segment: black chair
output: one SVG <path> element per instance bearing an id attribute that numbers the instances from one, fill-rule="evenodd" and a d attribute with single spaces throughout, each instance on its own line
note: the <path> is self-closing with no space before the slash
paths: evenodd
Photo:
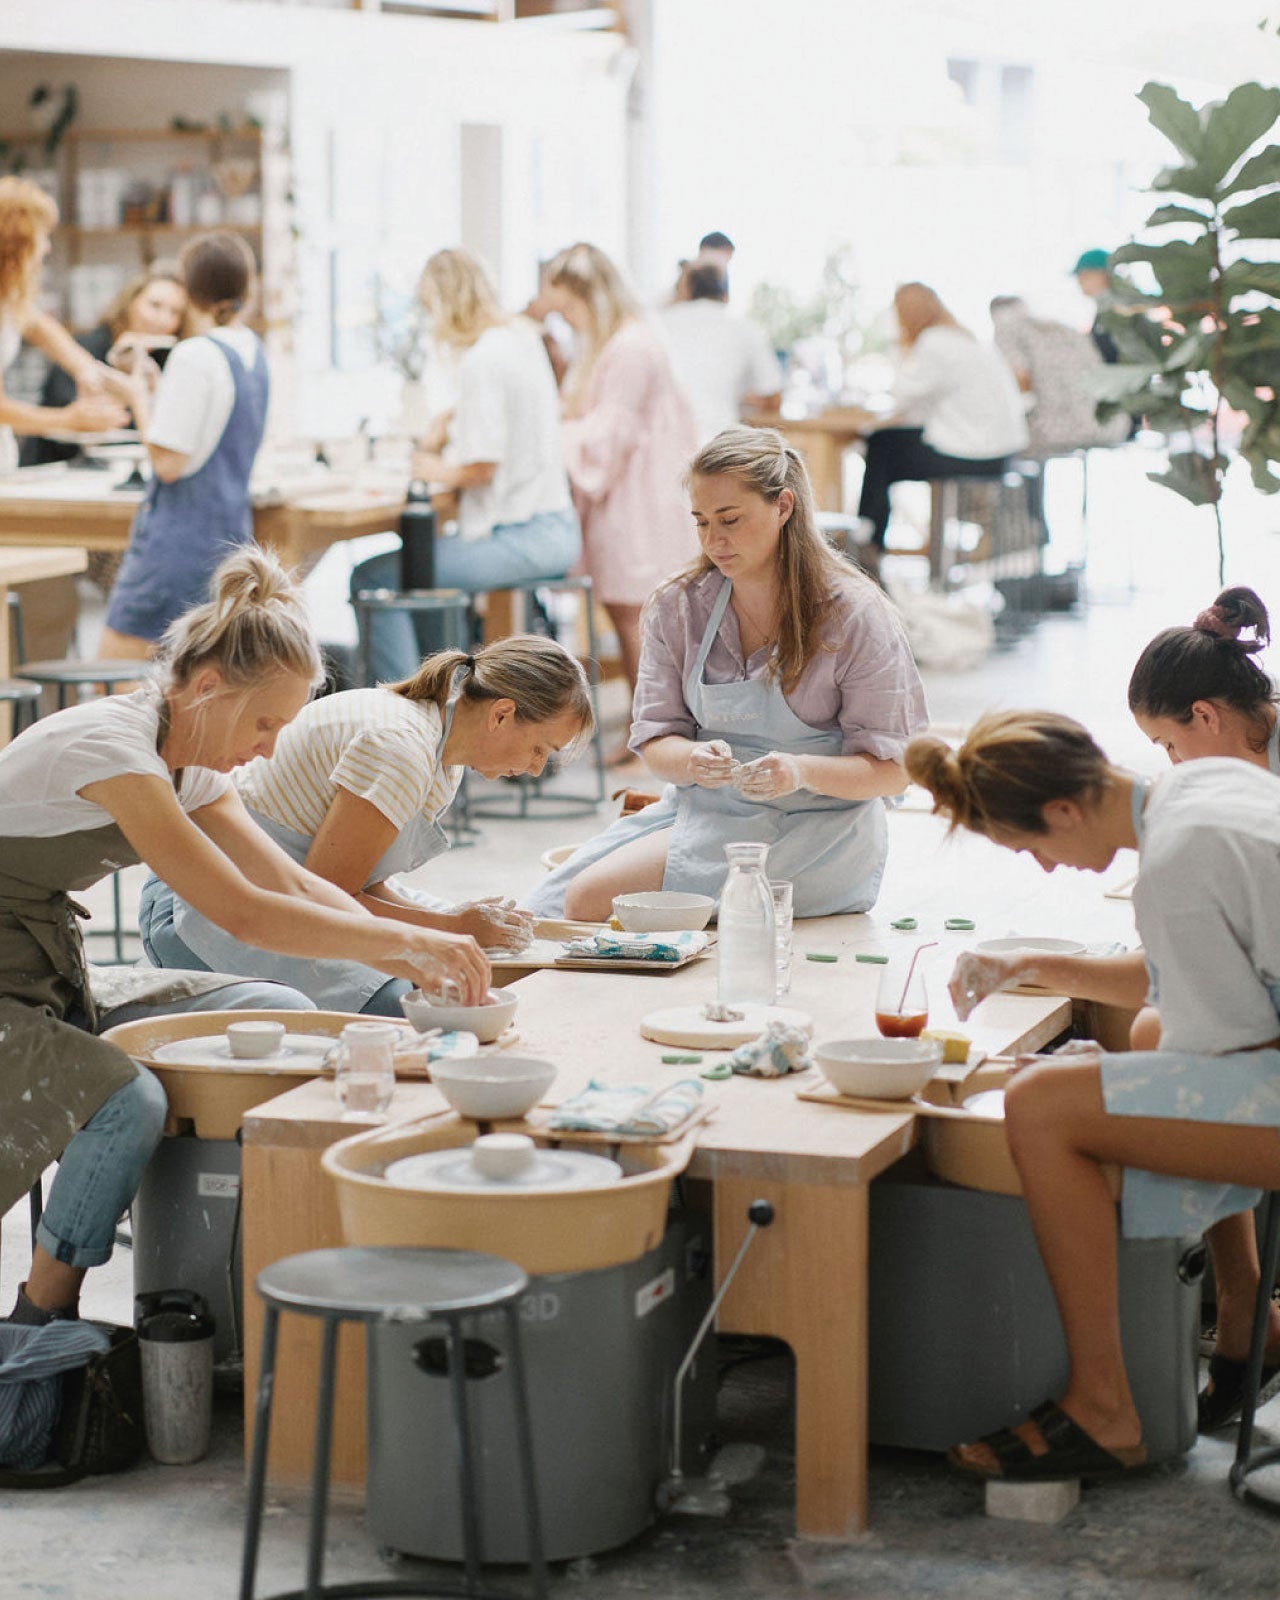
<path id="1" fill-rule="evenodd" d="M 532 1593 L 537 1600 L 548 1594 L 520 1330 L 520 1301 L 530 1281 L 521 1268 L 497 1257 L 468 1251 L 400 1248 L 347 1248 L 314 1251 L 277 1261 L 258 1275 L 256 1287 L 266 1305 L 243 1548 L 240 1600 L 253 1600 L 262 1518 L 279 1318 L 282 1311 L 323 1319 L 305 1588 L 276 1596 L 273 1600 L 316 1600 L 319 1596 L 466 1595 L 476 1600 L 512 1600 L 480 1585 L 483 1550 L 464 1351 L 466 1319 L 477 1314 L 501 1314 L 507 1322 L 516 1436 L 523 1491 Z M 459 1463 L 466 1588 L 443 1587 L 427 1578 L 374 1579 L 356 1584 L 323 1585 L 323 1572 L 338 1329 L 344 1320 L 370 1324 L 402 1321 L 443 1323 Z"/>
<path id="2" fill-rule="evenodd" d="M 1272 1292 L 1280 1269 L 1280 1191 L 1270 1191 L 1265 1198 L 1260 1247 L 1260 1277 L 1244 1389 L 1236 1452 L 1229 1476 L 1230 1487 L 1238 1499 L 1280 1517 L 1280 1500 L 1252 1485 L 1249 1480 L 1252 1475 L 1280 1461 L 1280 1446 L 1267 1446 L 1253 1451 L 1252 1443 L 1263 1368 Z"/>
<path id="3" fill-rule="evenodd" d="M 29 679 L 18 678 L 14 679 L 0 679 L 0 704 L 8 704 L 12 709 L 11 737 L 15 737 L 38 719 L 42 685 Z"/>

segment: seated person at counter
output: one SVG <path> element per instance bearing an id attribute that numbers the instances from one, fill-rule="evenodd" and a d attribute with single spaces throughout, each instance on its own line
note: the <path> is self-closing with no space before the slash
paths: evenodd
<path id="1" fill-rule="evenodd" d="M 254 539 L 249 479 L 264 431 L 269 384 L 265 350 L 242 316 L 256 274 L 253 252 L 237 233 L 210 233 L 189 241 L 180 257 L 189 306 L 190 337 L 171 353 L 153 397 L 144 374 L 133 376 L 130 403 L 149 454 L 153 476 L 135 518 L 120 573 L 111 594 L 98 655 L 104 659 L 146 659 L 174 617 L 207 599 L 211 575 L 229 551 Z"/>
<path id="2" fill-rule="evenodd" d="M 1166 628 L 1145 647 L 1134 668 L 1128 690 L 1129 707 L 1142 731 L 1177 764 L 1205 757 L 1231 757 L 1280 777 L 1280 722 L 1275 685 L 1252 658 L 1270 638 L 1267 607 L 1251 589 L 1238 587 L 1225 590 L 1191 625 Z M 985 995 L 1022 980 L 1033 982 L 1071 997 L 1140 1010 L 1130 1032 L 1133 1049 L 1155 1049 L 1161 1041 L 1161 1020 L 1157 1009 L 1144 1005 L 1149 985 L 1142 951 L 1111 957 L 1025 955 L 1004 957 L 966 955 L 958 964 L 951 984 L 958 1013 L 963 1015 Z M 1207 1231 L 1217 1291 L 1217 1334 L 1206 1386 L 1199 1398 L 1199 1425 L 1204 1432 L 1223 1426 L 1238 1416 L 1259 1271 L 1255 1232 L 1249 1215 L 1228 1216 Z M 1280 1308 L 1272 1313 L 1266 1369 L 1269 1385 L 1280 1388 Z"/>
<path id="3" fill-rule="evenodd" d="M 118 1023 L 160 1013 L 241 1007 L 312 1009 L 305 996 L 276 984 L 240 982 L 223 974 L 102 972 L 91 982 L 75 902 L 69 898 L 121 866 L 144 861 L 182 896 L 228 930 L 299 957 L 359 957 L 393 976 L 424 983 L 447 974 L 474 1000 L 489 987 L 490 965 L 473 940 L 376 918 L 329 882 L 304 871 L 249 822 L 226 775 L 234 766 L 271 751 L 280 730 L 304 705 L 322 674 L 319 652 L 299 595 L 274 559 L 255 548 L 230 557 L 214 576 L 214 600 L 181 618 L 167 634 L 157 679 L 135 693 L 88 701 L 44 718 L 0 750 L 0 1130 L 0 1212 L 15 1203 L 55 1159 L 60 1163 L 40 1223 L 32 1266 L 11 1320 L 34 1324 L 74 1315 L 84 1272 L 110 1258 L 118 1218 L 128 1205 L 162 1131 L 167 1101 L 156 1079 L 95 1033 Z"/>
<path id="4" fill-rule="evenodd" d="M 441 823 L 467 766 L 488 778 L 540 774 L 551 756 L 591 734 L 593 717 L 587 680 L 579 662 L 558 643 L 536 636 L 513 636 L 495 642 L 471 657 L 455 650 L 429 657 L 414 676 L 399 683 L 331 695 L 310 703 L 283 731 L 274 749 L 238 771 L 234 783 L 250 816 L 291 858 L 352 896 L 379 919 L 473 937 L 487 948 L 518 948 L 529 940 L 533 918 L 502 901 L 483 901 L 464 907 L 433 909 L 397 884 L 395 875 L 413 871 L 449 848 Z M 408 985 L 358 961 L 302 961 L 264 951 L 238 939 L 153 876 L 143 891 L 139 920 L 146 955 L 159 966 L 233 971 L 286 982 L 326 1009 L 399 1017 Z"/>
<path id="5" fill-rule="evenodd" d="M 483 265 L 464 250 L 440 250 L 425 263 L 418 292 L 438 344 L 457 351 L 457 390 L 453 411 L 435 419 L 414 458 L 413 475 L 438 489 L 457 492 L 457 535 L 435 540 L 434 585 L 477 593 L 515 583 L 564 578 L 581 553 L 581 534 L 565 468 L 556 380 L 537 328 L 528 318 L 506 316 Z M 440 647 L 431 619 L 390 612 L 372 619 L 367 653 L 374 679 L 404 678 L 414 672 L 423 652 Z M 358 564 L 351 575 L 351 591 L 400 587 L 400 557 L 393 551 Z"/>
<path id="6" fill-rule="evenodd" d="M 1082 448 L 1107 447 L 1125 442 L 1133 429 L 1132 419 L 1124 412 L 1100 423 L 1096 416 L 1097 401 L 1089 386 L 1090 376 L 1102 366 L 1102 359 L 1088 334 L 1052 319 L 1035 316 L 1020 297 L 999 295 L 989 303 L 996 347 L 1007 362 L 1024 397 L 1031 455 L 1048 456 Z"/>
<path id="7" fill-rule="evenodd" d="M 724 428 L 739 424 L 745 410 L 777 414 L 780 408 L 783 379 L 778 360 L 763 329 L 749 319 L 732 313 L 728 306 L 728 279 L 723 269 L 713 263 L 693 263 L 686 269 L 687 294 L 658 313 L 658 325 L 667 343 L 677 378 L 684 386 L 694 412 L 699 443 L 706 443 Z"/>
<path id="8" fill-rule="evenodd" d="M 1141 868 L 1133 905 L 1160 1019 L 1160 1049 L 1113 1054 L 1097 1050 L 1022 1069 L 1009 1083 L 1004 1104 L 1009 1142 L 1063 1325 L 1070 1364 L 1066 1394 L 1037 1407 L 1024 1422 L 951 1451 L 953 1463 L 982 1478 L 1061 1479 L 1134 1470 L 1146 1461 L 1141 1428 L 1124 1367 L 1119 1324 L 1116 1208 L 1107 1167 L 1123 1167 L 1121 1223 L 1125 1237 L 1178 1237 L 1251 1210 L 1261 1189 L 1280 1188 L 1280 995 L 1273 976 L 1280 971 L 1280 808 L 1275 778 L 1239 760 L 1203 759 L 1181 764 L 1153 782 L 1112 766 L 1082 726 L 1052 712 L 1015 712 L 983 717 L 955 752 L 938 739 L 915 739 L 905 753 L 907 773 L 932 794 L 936 812 L 1006 848 L 1030 853 L 1047 872 L 1061 866 L 1103 873 L 1121 848 L 1137 849 Z"/>
<path id="9" fill-rule="evenodd" d="M 727 869 L 723 846 L 744 840 L 769 843 L 769 875 L 793 881 L 795 913 L 801 917 L 867 910 L 876 899 L 888 847 L 884 800 L 905 788 L 901 751 L 927 721 L 923 690 L 900 623 L 879 589 L 830 548 L 816 526 L 811 489 L 801 456 L 775 430 L 742 427 L 723 431 L 694 457 L 687 480 L 702 559 L 656 592 L 645 609 L 640 675 L 634 702 L 631 747 L 667 785 L 658 802 L 620 820 L 549 875 L 527 902 L 538 914 L 604 920 L 617 893 L 665 888 L 719 895 Z"/>
<path id="10" fill-rule="evenodd" d="M 152 340 L 172 340 L 179 335 L 184 322 L 187 300 L 180 267 L 176 261 L 158 260 L 126 282 L 96 326 L 77 336 L 75 341 L 97 361 L 105 363 L 112 350 L 132 345 L 145 356 Z M 35 436 L 23 440 L 20 452 L 21 465 L 26 466 L 71 459 L 79 453 L 76 445 Z M 55 364 L 46 376 L 39 404 L 51 408 L 65 407 L 75 401 L 76 391 L 74 377 Z"/>
<path id="11" fill-rule="evenodd" d="M 57 204 L 37 185 L 28 179 L 7 176 L 0 178 L 0 470 L 11 470 L 18 465 L 18 452 L 13 435 L 40 435 L 52 429 L 89 433 L 128 425 L 130 415 L 121 403 L 105 391 L 120 381 L 51 316 L 38 308 L 42 268 L 58 218 Z M 53 406 L 20 402 L 4 392 L 3 373 L 16 359 L 23 340 L 37 347 L 71 379 L 75 387 L 65 401 Z"/>
<path id="12" fill-rule="evenodd" d="M 934 291 L 922 283 L 905 283 L 895 292 L 894 307 L 899 329 L 901 359 L 894 385 L 895 413 L 869 433 L 859 511 L 870 540 L 869 561 L 876 565 L 885 545 L 890 513 L 890 490 L 893 483 L 969 477 L 999 478 L 1012 454 L 1027 447 L 1028 435 L 1017 385 L 1004 357 L 959 324 Z"/>

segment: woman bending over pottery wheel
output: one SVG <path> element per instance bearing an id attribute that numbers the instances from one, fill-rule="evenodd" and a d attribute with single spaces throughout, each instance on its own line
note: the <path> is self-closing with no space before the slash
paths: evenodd
<path id="1" fill-rule="evenodd" d="M 115 1227 L 162 1132 L 166 1103 L 159 1082 L 95 1032 L 150 1014 L 240 1006 L 311 1009 L 306 997 L 273 983 L 242 983 L 225 975 L 100 969 L 94 982 L 86 963 L 73 895 L 120 867 L 144 861 L 203 913 L 238 936 L 300 956 L 355 956 L 416 983 L 448 975 L 475 1001 L 489 986 L 489 964 L 473 940 L 376 918 L 328 881 L 304 871 L 249 821 L 226 773 L 272 750 L 280 731 L 305 704 L 321 674 L 319 654 L 301 601 L 275 560 L 255 548 L 231 556 L 214 575 L 214 600 L 179 619 L 166 636 L 158 679 L 130 695 L 94 699 L 43 719 L 0 751 L 0 1212 L 12 1205 L 56 1158 L 60 1163 L 41 1221 L 30 1275 L 18 1297 L 16 1320 L 34 1323 L 74 1315 L 84 1271 L 109 1259 Z"/>
<path id="2" fill-rule="evenodd" d="M 1265 605 L 1252 589 L 1238 587 L 1225 590 L 1191 625 L 1166 628 L 1145 647 L 1134 668 L 1128 690 L 1129 706 L 1140 728 L 1175 764 L 1205 757 L 1235 757 L 1280 777 L 1280 726 L 1275 685 L 1253 658 L 1269 641 L 1269 619 Z M 1131 1046 L 1138 1050 L 1157 1048 L 1162 1035 L 1158 1010 L 1145 1002 L 1150 984 L 1141 950 L 1114 957 L 962 956 L 952 980 L 953 999 L 962 1018 L 986 995 L 1025 980 L 1070 996 L 1140 1010 L 1131 1030 Z M 1253 1218 L 1244 1213 L 1222 1219 L 1206 1235 L 1214 1263 L 1217 1300 L 1217 1344 L 1198 1406 L 1200 1429 L 1207 1432 L 1230 1423 L 1239 1413 L 1259 1270 Z M 1273 1312 L 1266 1366 L 1267 1383 L 1280 1388 L 1280 1313 Z"/>
<path id="3" fill-rule="evenodd" d="M 274 748 L 236 773 L 234 783 L 251 818 L 296 862 L 355 897 L 367 909 L 390 923 L 471 936 L 488 949 L 517 949 L 529 941 L 534 917 L 502 900 L 483 900 L 458 907 L 417 899 L 394 878 L 423 865 L 449 847 L 440 822 L 468 766 L 487 778 L 540 775 L 550 757 L 591 733 L 593 716 L 587 680 L 579 662 L 557 642 L 532 635 L 496 640 L 473 657 L 454 650 L 428 657 L 414 675 L 398 683 L 340 693 L 312 702 L 283 731 Z M 400 999 L 412 986 L 360 961 L 307 961 L 254 948 L 153 876 L 143 891 L 139 922 L 147 955 L 159 965 L 236 971 L 289 983 L 325 1008 L 401 1017 Z"/>
<path id="4" fill-rule="evenodd" d="M 880 589 L 829 547 L 816 525 L 812 493 L 801 456 L 774 429 L 726 429 L 702 448 L 689 467 L 687 485 L 702 556 L 694 566 L 657 590 L 646 606 L 630 746 L 667 785 L 659 801 L 616 823 L 554 871 L 528 901 L 538 914 L 604 920 L 617 893 L 663 889 L 719 895 L 726 871 L 724 845 L 743 840 L 769 844 L 768 874 L 793 881 L 795 913 L 803 917 L 866 910 L 876 901 L 888 844 L 884 800 L 905 789 L 902 749 L 927 723 L 923 689 L 899 620 Z"/>
<path id="5" fill-rule="evenodd" d="M 1061 865 L 1103 873 L 1121 848 L 1137 848 L 1141 868 L 1133 903 L 1160 1025 L 1160 1049 L 1069 1056 L 1019 1071 L 1005 1093 L 1010 1146 L 1064 1328 L 1071 1368 L 1066 1394 L 1037 1408 L 1026 1422 L 952 1451 L 953 1462 L 978 1476 L 1049 1480 L 1129 1470 L 1145 1462 L 1145 1445 L 1123 1364 L 1118 1313 L 1116 1213 L 1107 1167 L 1123 1167 L 1121 1226 L 1129 1237 L 1177 1237 L 1251 1210 L 1261 1189 L 1280 1187 L 1280 927 L 1280 791 L 1270 774 L 1238 760 L 1209 758 L 1181 764 L 1153 782 L 1112 766 L 1082 726 L 1052 712 L 1015 712 L 981 718 L 956 752 L 935 738 L 913 740 L 904 757 L 909 776 L 933 794 L 936 812 L 1008 849 L 1029 852 L 1047 872 Z"/>

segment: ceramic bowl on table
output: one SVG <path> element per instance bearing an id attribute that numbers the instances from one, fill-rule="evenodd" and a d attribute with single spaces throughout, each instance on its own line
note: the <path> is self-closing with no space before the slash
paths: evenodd
<path id="1" fill-rule="evenodd" d="M 921 1090 L 933 1076 L 942 1060 L 943 1048 L 941 1040 L 866 1038 L 849 1040 L 831 1040 L 815 1045 L 814 1054 L 820 1069 L 838 1092 L 855 1097 L 883 1099 L 907 1099 Z"/>
<path id="2" fill-rule="evenodd" d="M 478 1120 L 497 1120 L 521 1117 L 538 1103 L 554 1079 L 557 1070 L 551 1063 L 533 1058 L 498 1055 L 490 1057 L 449 1058 L 431 1063 L 431 1079 L 458 1115 Z"/>
<path id="3" fill-rule="evenodd" d="M 612 902 L 613 915 L 625 931 L 633 933 L 657 933 L 683 931 L 701 931 L 706 927 L 715 909 L 715 901 L 709 896 L 693 893 L 670 891 L 653 891 L 618 895 Z"/>
<path id="4" fill-rule="evenodd" d="M 474 1033 L 482 1044 L 496 1042 L 515 1017 L 518 1001 L 514 992 L 498 989 L 490 992 L 487 1002 L 479 1006 L 442 1004 L 416 990 L 411 991 L 402 998 L 401 1005 L 409 1021 L 420 1034 L 439 1028 L 446 1032 L 463 1031 Z"/>

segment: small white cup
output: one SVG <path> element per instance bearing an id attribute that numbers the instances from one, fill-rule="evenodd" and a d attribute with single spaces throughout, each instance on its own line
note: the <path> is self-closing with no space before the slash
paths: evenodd
<path id="1" fill-rule="evenodd" d="M 282 1045 L 287 1030 L 282 1022 L 263 1020 L 246 1020 L 229 1024 L 225 1030 L 231 1054 L 240 1059 L 261 1059 L 276 1053 Z"/>
<path id="2" fill-rule="evenodd" d="M 536 1151 L 534 1141 L 528 1135 L 497 1133 L 479 1136 L 472 1145 L 472 1161 L 478 1171 L 486 1178 L 493 1181 L 511 1180 L 517 1177 L 534 1162 Z"/>

